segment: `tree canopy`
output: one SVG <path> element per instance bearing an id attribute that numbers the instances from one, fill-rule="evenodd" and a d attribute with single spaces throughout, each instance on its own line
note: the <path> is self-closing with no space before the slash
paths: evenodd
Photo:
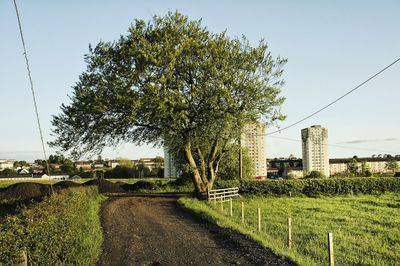
<path id="1" fill-rule="evenodd" d="M 284 82 L 282 78 L 282 67 L 287 60 L 279 58 L 274 59 L 269 51 L 266 42 L 262 40 L 256 47 L 252 47 L 246 38 L 230 38 L 225 32 L 213 33 L 201 25 L 201 20 L 193 21 L 175 11 L 163 17 L 156 16 L 150 21 L 136 20 L 128 30 L 128 34 L 113 42 L 100 42 L 93 48 L 89 45 L 89 52 L 85 57 L 87 68 L 73 88 L 73 92 L 70 103 L 61 105 L 61 113 L 53 117 L 54 134 L 56 138 L 51 144 L 71 153 L 77 157 L 85 153 L 99 154 L 104 147 L 115 145 L 121 142 L 148 143 L 167 146 L 170 150 L 183 153 L 197 192 L 203 192 L 212 187 L 218 171 L 219 164 L 229 144 L 239 137 L 240 128 L 247 123 L 257 122 L 270 123 L 284 119 L 279 109 L 284 100 L 280 95 L 280 89 Z"/>

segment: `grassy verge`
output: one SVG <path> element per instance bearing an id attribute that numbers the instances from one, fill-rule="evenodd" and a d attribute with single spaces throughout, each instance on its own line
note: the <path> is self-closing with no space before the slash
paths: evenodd
<path id="1" fill-rule="evenodd" d="M 179 202 L 182 206 L 189 209 L 221 226 L 232 228 L 257 240 L 276 253 L 290 258 L 301 265 L 328 265 L 327 246 L 327 232 L 333 232 L 334 238 L 335 259 L 337 265 L 395 265 L 400 259 L 400 193 L 387 193 L 379 195 L 337 196 L 333 197 L 324 196 L 316 198 L 300 197 L 243 197 L 239 200 L 233 200 L 233 217 L 229 216 L 229 203 L 224 203 L 224 211 L 220 211 L 220 203 L 214 205 L 191 198 L 182 198 Z M 287 217 L 292 217 L 292 229 L 293 249 L 287 250 Z M 262 218 L 262 230 L 258 233 L 257 226 L 257 208 L 261 208 Z M 241 224 L 241 200 L 245 206 L 245 223 Z"/>
<path id="2" fill-rule="evenodd" d="M 105 197 L 99 194 L 96 187 L 83 187 L 81 188 L 65 189 L 48 198 L 41 202 L 24 209 L 19 213 L 15 215 L 10 215 L 5 218 L 0 225 L 0 265 L 13 265 L 17 264 L 21 250 L 26 249 L 29 259 L 31 265 L 94 265 L 101 253 L 101 246 L 103 239 L 99 215 L 100 206 Z"/>

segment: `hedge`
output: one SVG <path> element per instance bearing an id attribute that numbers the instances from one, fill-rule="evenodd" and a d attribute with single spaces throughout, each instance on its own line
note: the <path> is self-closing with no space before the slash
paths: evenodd
<path id="1" fill-rule="evenodd" d="M 265 195 L 288 195 L 289 193 L 296 194 L 304 194 L 309 196 L 321 194 L 333 195 L 340 194 L 369 194 L 389 192 L 400 192 L 400 178 L 392 177 L 362 177 L 358 178 L 334 178 L 312 179 L 270 180 L 265 181 L 247 180 L 239 181 L 241 180 L 218 181 L 216 185 L 217 187 L 222 188 L 238 186 L 240 189 L 240 193 L 246 194 Z"/>
<path id="2" fill-rule="evenodd" d="M 94 265 L 100 255 L 103 238 L 98 214 L 101 201 L 105 198 L 98 193 L 97 187 L 91 186 L 89 187 L 73 188 L 61 190 L 54 195 L 28 208 L 22 209 L 20 213 L 16 215 L 7 216 L 0 224 L 0 265 L 16 265 L 20 259 L 20 254 L 23 249 L 27 250 L 29 265 Z"/>

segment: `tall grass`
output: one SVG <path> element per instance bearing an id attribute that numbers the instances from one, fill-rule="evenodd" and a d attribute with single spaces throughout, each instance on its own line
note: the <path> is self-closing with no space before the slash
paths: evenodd
<path id="1" fill-rule="evenodd" d="M 182 205 L 215 221 L 221 225 L 231 227 L 251 236 L 279 254 L 287 256 L 302 265 L 327 265 L 328 261 L 327 248 L 327 233 L 331 231 L 334 235 L 335 260 L 337 265 L 395 265 L 400 262 L 400 194 L 388 193 L 379 195 L 370 195 L 323 197 L 314 198 L 300 197 L 243 197 L 239 200 L 233 200 L 233 217 L 229 217 L 229 203 L 224 203 L 224 212 L 220 212 L 220 203 L 215 204 L 203 202 L 194 199 L 186 198 L 179 201 Z M 288 217 L 292 218 L 292 250 L 287 249 L 287 221 Z M 258 233 L 257 226 L 257 208 L 261 208 L 262 216 L 262 230 Z M 245 205 L 245 224 L 241 224 L 241 200 Z"/>
<path id="2" fill-rule="evenodd" d="M 18 214 L 5 217 L 0 226 L 0 265 L 17 265 L 21 250 L 26 250 L 29 258 L 30 265 L 93 265 L 100 255 L 103 238 L 100 222 L 99 211 L 101 203 L 106 197 L 99 195 L 96 187 L 85 187 L 66 189 L 58 192 L 54 195 L 41 202 L 25 208 Z"/>

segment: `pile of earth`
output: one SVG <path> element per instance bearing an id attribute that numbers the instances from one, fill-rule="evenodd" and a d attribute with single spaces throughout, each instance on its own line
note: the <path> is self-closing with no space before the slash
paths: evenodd
<path id="1" fill-rule="evenodd" d="M 131 191 L 144 190 L 154 190 L 160 187 L 159 186 L 159 185 L 155 183 L 151 182 L 143 181 L 139 181 L 133 184 L 126 184 L 122 185 L 122 188 L 127 191 Z"/>
<path id="2" fill-rule="evenodd" d="M 0 199 L 7 199 L 20 200 L 39 199 L 51 194 L 51 186 L 49 185 L 37 183 L 27 182 L 20 182 L 22 183 L 17 183 L 9 186 L 2 191 L 0 193 Z"/>
<path id="3" fill-rule="evenodd" d="M 149 190 L 154 190 L 159 189 L 161 185 L 157 183 L 145 181 L 139 181 L 133 184 L 129 184 L 121 182 L 116 182 L 116 183 L 103 179 L 94 179 L 86 182 L 82 184 L 77 183 L 69 180 L 61 181 L 53 185 L 53 189 L 57 191 L 61 189 L 83 186 L 89 186 L 93 185 L 98 186 L 100 193 L 123 193 L 128 191 Z M 39 200 L 43 198 L 43 197 L 51 194 L 52 189 L 50 185 L 38 183 L 30 182 L 20 182 L 22 183 L 17 183 L 5 188 L 0 188 L 0 199 L 13 200 L 32 200 L 30 199 Z"/>
<path id="4" fill-rule="evenodd" d="M 118 183 L 114 183 L 104 179 L 94 179 L 83 183 L 83 185 L 88 186 L 93 185 L 97 185 L 100 193 L 121 193 L 125 192 L 124 188 Z"/>
<path id="5" fill-rule="evenodd" d="M 66 181 L 61 181 L 53 185 L 54 188 L 58 189 L 62 189 L 66 188 L 75 187 L 81 186 L 80 184 L 72 181 L 64 180 Z"/>

